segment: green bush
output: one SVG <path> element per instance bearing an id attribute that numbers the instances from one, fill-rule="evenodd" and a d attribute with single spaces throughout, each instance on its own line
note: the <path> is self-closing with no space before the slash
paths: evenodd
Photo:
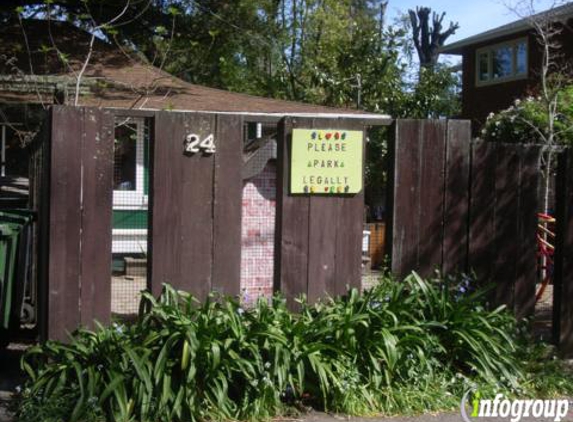
<path id="1" fill-rule="evenodd" d="M 482 130 L 482 138 L 487 141 L 510 143 L 541 143 L 539 131 L 547 135 L 548 121 L 546 108 L 541 100 L 530 96 L 516 101 L 511 107 L 496 114 L 492 113 L 488 116 L 487 120 Z M 557 132 L 557 142 L 563 144 L 573 144 L 573 138 L 573 89 L 573 84 L 561 91 L 558 97 L 558 114 L 555 121 L 555 132 Z"/>
<path id="2" fill-rule="evenodd" d="M 233 299 L 212 298 L 200 305 L 193 297 L 166 286 L 158 301 L 148 294 L 143 297 L 140 317 L 132 326 L 116 325 L 94 331 L 79 330 L 68 345 L 54 342 L 32 348 L 21 362 L 30 377 L 18 401 L 18 420 L 69 421 L 174 421 L 262 419 L 286 413 L 302 405 L 352 414 L 416 412 L 456 407 L 467 388 L 479 385 L 481 391 L 494 388 L 510 391 L 518 391 L 523 366 L 516 350 L 516 320 L 502 308 L 491 311 L 484 308 L 484 291 L 469 292 L 468 280 L 424 280 L 413 274 L 400 283 L 387 277 L 363 295 L 352 289 L 347 296 L 309 305 L 301 301 L 301 312 L 294 314 L 288 311 L 284 299 L 275 296 L 270 303 L 260 300 L 252 309 L 244 309 Z"/>

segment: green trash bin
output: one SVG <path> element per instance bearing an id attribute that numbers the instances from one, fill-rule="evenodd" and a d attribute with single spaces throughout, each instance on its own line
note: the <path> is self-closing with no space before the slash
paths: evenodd
<path id="1" fill-rule="evenodd" d="M 15 210 L 13 211 L 0 211 L 0 330 L 8 330 L 15 318 L 17 318 L 22 304 L 20 303 L 22 294 L 16 294 L 16 292 L 23 292 L 24 286 L 18 285 L 28 279 L 25 274 L 28 269 L 22 264 L 30 261 L 26 255 L 29 254 L 27 230 L 32 220 L 33 213 L 25 210 Z"/>

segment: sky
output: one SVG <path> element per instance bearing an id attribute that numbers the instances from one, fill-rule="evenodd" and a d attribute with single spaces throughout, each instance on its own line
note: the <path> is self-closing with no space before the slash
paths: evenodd
<path id="1" fill-rule="evenodd" d="M 407 12 L 408 9 L 415 9 L 416 6 L 426 6 L 439 13 L 446 12 L 446 16 L 444 19 L 444 27 L 448 27 L 450 21 L 458 22 L 460 26 L 456 34 L 447 39 L 446 44 L 471 36 L 519 19 L 505 4 L 516 4 L 516 0 L 411 0 L 389 0 L 388 9 L 389 20 L 391 21 L 402 12 Z M 534 6 L 537 11 L 541 11 L 550 8 L 555 2 L 555 0 L 534 0 Z"/>

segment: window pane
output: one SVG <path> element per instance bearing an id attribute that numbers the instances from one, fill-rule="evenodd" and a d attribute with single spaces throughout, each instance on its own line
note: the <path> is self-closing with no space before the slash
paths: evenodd
<path id="1" fill-rule="evenodd" d="M 526 74 L 527 70 L 527 46 L 525 42 L 520 42 L 516 47 L 516 74 Z"/>
<path id="2" fill-rule="evenodd" d="M 489 78 L 489 71 L 488 60 L 489 56 L 488 53 L 481 53 L 478 57 L 478 76 L 480 81 L 487 81 Z"/>
<path id="3" fill-rule="evenodd" d="M 512 62 L 512 47 L 508 46 L 504 46 L 493 50 L 493 77 L 494 79 L 506 77 L 513 75 Z"/>
<path id="4" fill-rule="evenodd" d="M 125 124 L 115 128 L 114 159 L 114 190 L 136 190 L 136 152 L 137 124 Z"/>

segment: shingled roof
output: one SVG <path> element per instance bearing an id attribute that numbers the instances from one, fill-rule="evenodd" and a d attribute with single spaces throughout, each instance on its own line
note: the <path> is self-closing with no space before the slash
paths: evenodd
<path id="1" fill-rule="evenodd" d="M 92 56 L 82 78 L 80 104 L 84 105 L 117 108 L 154 109 L 259 114 L 302 115 L 328 115 L 387 119 L 387 116 L 346 108 L 333 108 L 253 96 L 192 84 L 175 77 L 144 61 L 132 51 L 96 38 Z M 76 76 L 81 70 L 87 56 L 91 35 L 66 22 L 35 20 L 25 20 L 22 26 L 18 23 L 3 26 L 0 30 L 0 102 L 53 102 L 54 96 L 70 99 L 75 92 Z"/>

